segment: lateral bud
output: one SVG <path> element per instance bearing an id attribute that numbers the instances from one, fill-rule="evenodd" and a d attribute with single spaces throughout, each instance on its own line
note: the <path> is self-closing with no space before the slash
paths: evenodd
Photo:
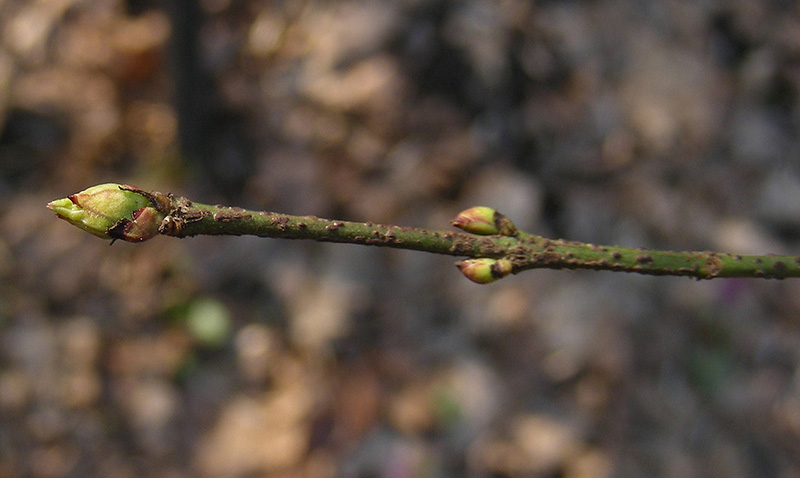
<path id="1" fill-rule="evenodd" d="M 46 206 L 56 213 L 58 217 L 98 237 L 115 240 L 119 239 L 131 242 L 141 242 L 158 234 L 158 229 L 166 214 L 166 206 L 157 196 L 134 187 L 111 183 L 91 187 L 78 193 L 51 202 Z"/>
<path id="2" fill-rule="evenodd" d="M 480 235 L 493 235 L 516 236 L 518 232 L 514 224 L 508 217 L 492 208 L 483 206 L 477 206 L 465 210 L 458 214 L 451 224 L 469 233 Z"/>
<path id="3" fill-rule="evenodd" d="M 478 259 L 468 259 L 456 262 L 458 269 L 470 280 L 479 284 L 485 284 L 493 282 L 506 276 L 512 272 L 512 264 L 510 260 L 506 259 L 476 258 Z"/>

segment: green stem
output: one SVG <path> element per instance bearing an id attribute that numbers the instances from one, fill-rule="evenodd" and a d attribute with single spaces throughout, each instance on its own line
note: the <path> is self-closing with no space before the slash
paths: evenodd
<path id="1" fill-rule="evenodd" d="M 538 268 L 563 269 L 586 269 L 631 272 L 654 275 L 686 276 L 701 279 L 729 277 L 776 278 L 800 277 L 800 257 L 764 255 L 738 255 L 710 252 L 679 252 L 637 249 L 612 246 L 601 246 L 571 241 L 555 240 L 515 231 L 512 224 L 509 235 L 477 235 L 460 232 L 438 231 L 388 225 L 332 220 L 309 216 L 297 216 L 194 203 L 186 199 L 153 192 L 153 196 L 161 203 L 171 205 L 159 230 L 161 234 L 177 237 L 201 235 L 245 235 L 289 239 L 310 239 L 318 241 L 360 244 L 413 250 L 471 258 L 507 259 L 511 264 L 511 273 Z"/>

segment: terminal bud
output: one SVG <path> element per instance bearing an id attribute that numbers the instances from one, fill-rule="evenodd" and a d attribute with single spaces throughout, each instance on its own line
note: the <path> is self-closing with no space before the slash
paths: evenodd
<path id="1" fill-rule="evenodd" d="M 51 202 L 46 206 L 56 213 L 58 217 L 92 234 L 105 239 L 119 239 L 131 242 L 141 242 L 158 234 L 158 229 L 166 214 L 154 195 L 134 187 L 111 183 L 91 187 L 78 193 Z"/>

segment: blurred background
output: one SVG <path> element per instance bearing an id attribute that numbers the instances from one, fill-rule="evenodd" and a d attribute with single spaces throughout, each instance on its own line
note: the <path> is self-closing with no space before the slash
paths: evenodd
<path id="1" fill-rule="evenodd" d="M 285 1 L 1 0 L 0 16 L 0 477 L 629 477 L 799 477 L 800 468 L 800 281 L 722 280 L 705 282 L 601 272 L 531 271 L 482 287 L 463 279 L 449 257 L 368 247 L 248 238 L 156 238 L 144 244 L 106 243 L 54 218 L 44 204 L 99 182 L 122 182 L 205 201 L 288 213 L 443 229 L 460 210 L 476 205 L 495 206 L 528 232 L 601 244 L 746 253 L 800 253 L 800 11 L 794 1 L 643 1 L 413 0 Z"/>

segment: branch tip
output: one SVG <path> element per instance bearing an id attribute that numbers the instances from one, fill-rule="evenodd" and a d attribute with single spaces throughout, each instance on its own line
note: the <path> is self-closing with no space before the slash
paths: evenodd
<path id="1" fill-rule="evenodd" d="M 48 203 L 47 207 L 56 213 L 58 217 L 98 237 L 115 240 L 119 239 L 131 242 L 141 242 L 158 234 L 158 227 L 165 216 L 155 194 L 145 192 L 133 187 L 112 183 L 108 183 L 91 187 L 78 193 Z"/>

